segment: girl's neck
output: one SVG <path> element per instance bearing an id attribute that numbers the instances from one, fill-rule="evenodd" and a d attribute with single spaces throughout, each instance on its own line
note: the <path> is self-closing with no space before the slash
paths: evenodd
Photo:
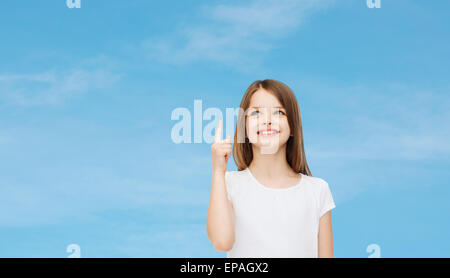
<path id="1" fill-rule="evenodd" d="M 286 145 L 284 145 L 279 148 L 277 152 L 273 154 L 261 154 L 261 151 L 257 147 L 252 146 L 253 150 L 253 157 L 252 161 L 248 167 L 251 171 L 251 172 L 260 177 L 269 178 L 267 179 L 277 178 L 281 176 L 291 176 L 294 172 L 288 163 L 286 159 Z"/>

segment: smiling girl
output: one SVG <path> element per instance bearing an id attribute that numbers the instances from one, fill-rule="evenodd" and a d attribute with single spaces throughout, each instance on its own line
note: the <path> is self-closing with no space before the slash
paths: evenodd
<path id="1" fill-rule="evenodd" d="M 212 185 L 207 220 L 207 234 L 214 247 L 219 251 L 227 252 L 227 258 L 236 257 L 333 257 L 333 246 L 331 218 L 331 209 L 336 207 L 327 182 L 321 178 L 312 176 L 307 164 L 305 155 L 300 111 L 295 95 L 287 85 L 275 80 L 259 80 L 252 83 L 248 88 L 242 99 L 233 144 L 233 157 L 239 171 L 226 171 L 228 159 L 231 155 L 231 136 L 222 139 L 222 121 L 219 121 L 212 150 Z"/>

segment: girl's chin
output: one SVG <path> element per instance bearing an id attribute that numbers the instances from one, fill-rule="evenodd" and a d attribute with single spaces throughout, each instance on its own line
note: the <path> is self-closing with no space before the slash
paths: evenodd
<path id="1" fill-rule="evenodd" d="M 251 144 L 258 148 L 277 148 L 283 145 L 284 143 L 279 140 L 279 138 L 258 138 L 258 141 Z"/>
<path id="2" fill-rule="evenodd" d="M 257 139 L 259 143 L 263 145 L 272 144 L 276 144 L 278 145 L 280 141 L 280 136 L 276 135 L 271 135 L 273 136 L 258 136 Z"/>

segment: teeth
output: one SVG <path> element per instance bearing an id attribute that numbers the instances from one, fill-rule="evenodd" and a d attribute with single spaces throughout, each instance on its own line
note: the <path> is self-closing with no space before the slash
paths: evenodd
<path id="1" fill-rule="evenodd" d="M 270 135 L 278 133 L 277 131 L 272 130 L 270 131 L 263 131 L 259 133 L 262 135 Z"/>

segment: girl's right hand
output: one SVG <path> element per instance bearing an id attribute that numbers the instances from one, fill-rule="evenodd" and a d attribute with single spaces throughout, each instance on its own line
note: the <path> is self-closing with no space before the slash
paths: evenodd
<path id="1" fill-rule="evenodd" d="M 212 153 L 212 168 L 213 172 L 219 172 L 225 174 L 228 160 L 231 155 L 231 137 L 227 135 L 225 140 L 221 140 L 222 136 L 222 120 L 219 120 L 218 125 L 216 129 L 215 138 L 214 142 L 211 147 Z"/>

